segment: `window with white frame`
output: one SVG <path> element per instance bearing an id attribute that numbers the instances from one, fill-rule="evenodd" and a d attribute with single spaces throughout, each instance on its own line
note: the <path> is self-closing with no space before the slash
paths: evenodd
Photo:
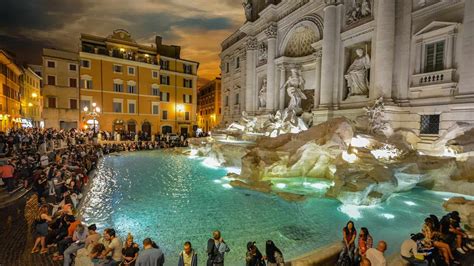
<path id="1" fill-rule="evenodd" d="M 128 75 L 135 76 L 135 67 L 132 67 L 131 66 L 127 67 L 128 69 Z"/>
<path id="2" fill-rule="evenodd" d="M 183 86 L 186 88 L 192 88 L 193 86 L 193 80 L 191 79 L 183 79 Z"/>
<path id="3" fill-rule="evenodd" d="M 152 78 L 154 79 L 158 79 L 159 77 L 159 72 L 155 70 L 152 70 Z"/>
<path id="4" fill-rule="evenodd" d="M 187 103 L 191 104 L 192 102 L 192 95 L 184 94 L 183 95 L 183 103 Z"/>
<path id="5" fill-rule="evenodd" d="M 184 73 L 188 74 L 192 74 L 192 65 L 184 64 L 183 63 L 183 67 Z"/>
<path id="6" fill-rule="evenodd" d="M 133 114 L 137 113 L 136 112 L 136 101 L 134 100 L 129 100 L 127 101 L 128 105 L 128 113 Z"/>
<path id="7" fill-rule="evenodd" d="M 81 99 L 81 110 L 83 110 L 85 106 L 86 108 L 87 106 L 88 110 L 91 110 L 91 99 L 87 98 L 89 99 L 82 98 L 84 99 Z"/>
<path id="8" fill-rule="evenodd" d="M 82 59 L 81 62 L 81 67 L 84 68 L 90 68 L 90 64 L 91 64 L 90 60 Z"/>
<path id="9" fill-rule="evenodd" d="M 50 68 L 55 68 L 56 67 L 56 63 L 57 62 L 53 61 L 48 60 L 47 63 L 47 67 Z"/>
<path id="10" fill-rule="evenodd" d="M 160 63 L 161 69 L 165 70 L 169 70 L 169 62 L 168 60 L 160 59 Z"/>
<path id="11" fill-rule="evenodd" d="M 155 96 L 159 96 L 159 86 L 156 84 L 152 84 L 151 89 L 151 95 Z"/>
<path id="12" fill-rule="evenodd" d="M 113 111 L 116 113 L 122 113 L 122 111 L 123 99 L 113 99 Z"/>
<path id="13" fill-rule="evenodd" d="M 93 89 L 92 77 L 87 75 L 83 75 L 82 77 L 81 75 L 81 85 L 80 83 L 81 88 L 88 89 Z"/>
<path id="14" fill-rule="evenodd" d="M 120 65 L 115 65 L 114 63 L 113 67 L 113 71 L 114 73 L 118 73 L 121 74 L 122 72 L 122 66 Z"/>
<path id="15" fill-rule="evenodd" d="M 123 92 L 123 81 L 121 80 L 115 79 L 114 82 L 114 92 Z"/>
<path id="16" fill-rule="evenodd" d="M 160 78 L 160 83 L 166 85 L 170 85 L 170 77 L 165 75 L 161 75 Z"/>
<path id="17" fill-rule="evenodd" d="M 134 84 L 128 84 L 127 88 L 128 88 L 127 92 L 131 94 L 136 94 L 137 92 L 136 85 Z"/>
<path id="18" fill-rule="evenodd" d="M 169 102 L 170 100 L 170 93 L 168 92 L 160 92 L 160 100 L 163 102 Z"/>
<path id="19" fill-rule="evenodd" d="M 72 71 L 77 71 L 77 65 L 75 64 L 69 64 L 69 70 Z"/>
<path id="20" fill-rule="evenodd" d="M 417 32 L 413 36 L 414 43 L 412 48 L 415 52 L 414 69 L 414 73 L 417 74 L 427 73 L 441 71 L 451 69 L 456 66 L 453 65 L 455 50 L 457 46 L 456 42 L 460 24 L 453 22 L 433 21 Z"/>
<path id="21" fill-rule="evenodd" d="M 153 115 L 158 115 L 159 113 L 159 102 L 152 102 L 151 106 L 151 110 Z"/>

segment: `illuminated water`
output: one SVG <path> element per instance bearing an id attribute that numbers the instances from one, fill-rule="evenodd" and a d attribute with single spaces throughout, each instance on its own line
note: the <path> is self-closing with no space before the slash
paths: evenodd
<path id="1" fill-rule="evenodd" d="M 114 227 L 123 239 L 129 231 L 135 236 L 135 241 L 139 243 L 146 237 L 152 237 L 164 251 L 168 265 L 176 265 L 178 255 L 185 241 L 191 241 L 200 255 L 200 265 L 204 265 L 206 243 L 213 230 L 220 229 L 231 250 L 226 257 L 226 265 L 244 265 L 246 241 L 255 240 L 261 251 L 265 251 L 264 242 L 271 238 L 283 251 L 286 259 L 291 259 L 335 241 L 341 238 L 341 229 L 348 219 L 354 219 L 357 229 L 363 226 L 368 227 L 375 242 L 382 239 L 388 242 L 390 254 L 398 249 L 404 238 L 419 230 L 424 217 L 431 213 L 440 215 L 444 213 L 441 206 L 444 198 L 449 198 L 451 194 L 430 192 L 420 189 L 392 196 L 382 205 L 371 208 L 358 208 L 342 205 L 337 201 L 321 197 L 328 184 L 320 181 L 310 181 L 302 178 L 281 180 L 275 185 L 282 190 L 294 190 L 310 194 L 314 197 L 302 203 L 289 203 L 275 196 L 238 189 L 229 188 L 228 181 L 222 178 L 226 173 L 226 169 L 205 167 L 200 160 L 158 151 L 125 154 L 106 157 L 99 165 L 96 177 L 92 182 L 90 191 L 83 202 L 82 215 L 87 224 L 96 223 L 101 230 L 106 227 Z"/>

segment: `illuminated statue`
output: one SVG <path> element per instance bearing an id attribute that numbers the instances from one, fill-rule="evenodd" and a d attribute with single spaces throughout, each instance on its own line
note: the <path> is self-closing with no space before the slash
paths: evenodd
<path id="1" fill-rule="evenodd" d="M 259 107 L 266 107 L 267 88 L 267 78 L 263 79 L 261 89 L 259 91 L 259 96 L 258 94 L 259 100 Z"/>
<path id="2" fill-rule="evenodd" d="M 291 68 L 291 74 L 287 81 L 286 82 L 282 87 L 283 88 L 287 87 L 287 92 L 290 98 L 290 101 L 288 106 L 287 109 L 292 110 L 293 110 L 297 113 L 301 111 L 301 101 L 307 99 L 306 95 L 303 93 L 305 82 L 301 75 L 297 69 L 293 68 L 292 70 Z"/>
<path id="3" fill-rule="evenodd" d="M 364 56 L 364 50 L 359 48 L 356 51 L 357 57 L 349 67 L 345 76 L 349 90 L 348 97 L 358 95 L 363 95 L 368 96 L 369 90 L 368 73 L 368 69 L 370 69 L 370 57 L 366 52 Z"/>
<path id="4" fill-rule="evenodd" d="M 247 21 L 250 21 L 252 17 L 252 4 L 250 0 L 246 0 L 248 1 L 242 3 L 243 6 L 245 11 L 245 14 Z"/>

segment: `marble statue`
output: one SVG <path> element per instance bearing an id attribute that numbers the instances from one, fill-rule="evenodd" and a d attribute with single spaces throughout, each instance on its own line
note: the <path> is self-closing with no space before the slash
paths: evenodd
<path id="1" fill-rule="evenodd" d="M 384 119 L 385 108 L 383 100 L 383 97 L 379 97 L 372 106 L 368 106 L 364 108 L 368 119 L 368 126 L 367 133 L 377 135 L 384 135 L 387 137 L 391 136 L 394 132 L 389 122 Z"/>
<path id="2" fill-rule="evenodd" d="M 249 21 L 251 20 L 252 16 L 252 4 L 250 0 L 246 0 L 248 1 L 242 3 L 243 6 L 245 11 L 246 20 Z"/>
<path id="3" fill-rule="evenodd" d="M 359 95 L 363 95 L 368 96 L 369 90 L 368 73 L 368 69 L 370 69 L 370 57 L 366 52 L 364 56 L 364 50 L 359 47 L 356 51 L 357 57 L 350 66 L 347 71 L 345 77 L 347 81 L 347 85 L 349 90 L 348 97 Z"/>
<path id="4" fill-rule="evenodd" d="M 301 111 L 301 101 L 307 99 L 306 95 L 303 93 L 305 82 L 305 81 L 302 77 L 300 72 L 295 68 L 291 69 L 291 75 L 282 87 L 283 88 L 287 87 L 287 92 L 290 98 L 290 101 L 288 106 L 287 109 L 291 110 L 295 110 L 297 113 Z"/>
<path id="5" fill-rule="evenodd" d="M 258 96 L 259 100 L 259 107 L 266 107 L 267 89 L 267 78 L 263 79 L 261 88 L 260 88 Z"/>
<path id="6" fill-rule="evenodd" d="M 267 47 L 265 43 L 263 42 L 259 45 L 258 50 L 258 59 L 259 63 L 263 63 L 267 61 Z"/>
<path id="7" fill-rule="evenodd" d="M 241 122 L 239 123 L 235 122 L 231 124 L 227 127 L 227 130 L 232 131 L 241 131 L 245 133 L 252 133 L 256 131 L 257 119 L 256 117 L 250 117 L 244 110 L 242 113 Z"/>
<path id="8" fill-rule="evenodd" d="M 293 133 L 295 134 L 304 131 L 308 130 L 308 126 L 301 118 L 297 116 L 295 110 L 286 109 L 277 111 L 274 115 L 270 115 L 270 117 L 264 122 L 263 126 L 263 130 L 265 135 L 273 138 L 283 134 Z"/>

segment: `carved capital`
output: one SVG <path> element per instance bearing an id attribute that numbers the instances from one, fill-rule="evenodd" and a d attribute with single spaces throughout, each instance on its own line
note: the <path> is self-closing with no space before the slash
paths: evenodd
<path id="1" fill-rule="evenodd" d="M 246 50 L 256 50 L 258 47 L 257 39 L 254 37 L 249 37 L 246 43 Z"/>
<path id="2" fill-rule="evenodd" d="M 267 37 L 267 38 L 271 39 L 269 38 L 276 38 L 277 36 L 277 25 L 274 23 L 273 23 L 269 25 L 264 31 Z"/>

